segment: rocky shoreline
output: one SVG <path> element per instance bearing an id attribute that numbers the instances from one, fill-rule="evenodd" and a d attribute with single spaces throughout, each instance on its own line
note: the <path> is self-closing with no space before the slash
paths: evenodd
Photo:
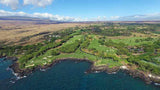
<path id="1" fill-rule="evenodd" d="M 0 54 L 0 58 L 3 58 L 7 56 L 1 56 Z"/>
<path id="2" fill-rule="evenodd" d="M 61 62 L 64 61 L 70 60 L 78 62 L 83 61 L 85 61 L 91 63 L 91 68 L 94 62 L 91 61 L 86 59 L 82 59 L 68 58 L 64 58 L 62 59 L 58 59 L 54 61 L 50 64 L 49 64 L 42 66 L 37 66 L 36 68 L 28 69 L 21 69 L 19 68 L 19 64 L 17 62 L 13 63 L 10 67 L 18 77 L 28 76 L 30 74 L 37 70 L 43 70 L 51 67 L 56 64 Z"/>
<path id="3" fill-rule="evenodd" d="M 125 66 L 110 68 L 107 67 L 109 66 L 100 66 L 96 67 L 92 67 L 90 71 L 91 72 L 105 72 L 109 74 L 114 74 L 119 71 L 121 70 L 122 71 L 125 73 L 129 74 L 130 75 L 134 78 L 139 78 L 146 82 L 146 84 L 154 84 L 160 86 L 159 83 L 160 85 L 160 77 L 158 76 L 154 76 L 156 75 L 149 76 L 152 74 L 148 74 L 142 71 L 138 70 L 134 70 L 129 67 Z"/>
<path id="4" fill-rule="evenodd" d="M 146 82 L 146 84 L 154 84 L 159 86 L 160 82 L 160 78 L 159 76 L 155 76 L 150 74 L 148 74 L 139 70 L 134 70 L 127 66 L 123 66 L 119 67 L 110 68 L 107 66 L 94 66 L 94 62 L 87 59 L 83 59 L 69 58 L 61 58 L 63 59 L 58 59 L 54 61 L 50 64 L 43 66 L 39 66 L 35 68 L 31 69 L 20 69 L 18 63 L 16 62 L 11 65 L 10 68 L 13 70 L 17 77 L 22 77 L 26 76 L 25 77 L 37 70 L 40 70 L 45 71 L 45 69 L 46 69 L 53 66 L 54 65 L 63 61 L 70 60 L 78 62 L 83 61 L 85 61 L 91 63 L 91 65 L 89 69 L 84 73 L 88 74 L 86 73 L 92 73 L 105 72 L 109 74 L 114 74 L 120 70 L 123 71 L 128 74 L 134 77 L 135 78 L 139 78 Z"/>
<path id="5" fill-rule="evenodd" d="M 19 59 L 15 57 L 2 56 L 0 56 L 0 58 L 5 58 L 5 60 L 9 60 L 16 61 Z"/>

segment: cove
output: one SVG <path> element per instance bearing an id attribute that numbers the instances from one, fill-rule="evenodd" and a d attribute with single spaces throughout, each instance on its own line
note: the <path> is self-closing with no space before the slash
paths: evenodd
<path id="1" fill-rule="evenodd" d="M 159 90 L 160 88 L 153 85 L 148 85 L 140 79 L 136 78 L 133 78 L 127 74 L 121 71 L 115 74 L 108 74 L 104 72 L 98 73 L 93 73 L 85 74 L 84 72 L 89 69 L 91 64 L 85 61 L 77 62 L 69 60 L 58 63 L 45 71 L 40 71 L 40 70 L 33 73 L 27 77 L 19 80 L 15 82 L 16 83 L 10 82 L 15 78 L 11 71 L 6 68 L 13 62 L 9 61 L 11 60 L 3 61 L 3 59 L 0 59 L 0 90 Z"/>

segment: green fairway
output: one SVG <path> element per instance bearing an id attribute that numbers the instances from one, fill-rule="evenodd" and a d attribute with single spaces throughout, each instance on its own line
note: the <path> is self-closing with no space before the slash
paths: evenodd
<path id="1" fill-rule="evenodd" d="M 131 38 L 118 39 L 112 39 L 113 42 L 118 43 L 122 42 L 130 46 L 132 46 L 144 44 L 153 43 L 153 41 L 144 41 L 136 42 L 136 39 L 140 40 L 141 39 L 145 39 L 145 37 L 129 37 Z"/>
<path id="2" fill-rule="evenodd" d="M 116 53 L 116 49 L 108 47 L 105 46 L 100 44 L 96 38 L 93 38 L 92 42 L 91 40 L 89 47 L 88 45 L 88 49 L 90 49 L 94 48 L 99 51 L 108 53 L 109 54 L 115 54 Z"/>
<path id="3" fill-rule="evenodd" d="M 51 64 L 54 61 L 58 59 L 76 58 L 77 59 L 87 59 L 93 62 L 94 62 L 94 66 L 108 66 L 109 68 L 118 67 L 123 65 L 127 65 L 131 67 L 136 66 L 132 68 L 139 70 L 145 71 L 156 74 L 156 75 L 160 74 L 160 66 L 159 68 L 160 62 L 160 35 L 153 33 L 160 27 L 157 23 L 157 25 L 153 25 L 145 24 L 147 25 L 137 24 L 111 24 L 108 23 L 104 24 L 99 24 L 81 28 L 77 26 L 77 29 L 73 28 L 68 29 L 56 32 L 50 35 L 46 36 L 46 41 L 43 42 L 45 43 L 39 43 L 34 45 L 20 46 L 11 46 L 0 48 L 0 55 L 14 56 L 19 58 L 18 61 L 19 64 L 21 69 L 34 68 L 38 66 L 42 66 Z M 49 37 L 51 36 L 59 36 L 57 37 Z"/>

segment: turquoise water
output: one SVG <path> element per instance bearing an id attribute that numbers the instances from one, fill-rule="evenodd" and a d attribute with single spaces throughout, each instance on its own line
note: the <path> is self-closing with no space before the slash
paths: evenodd
<path id="1" fill-rule="evenodd" d="M 6 69 L 10 63 L 9 61 L 4 62 L 0 62 L 0 90 L 160 90 L 160 88 L 157 87 L 153 85 L 146 85 L 142 80 L 133 78 L 130 76 L 122 72 L 118 72 L 117 74 L 107 74 L 103 72 L 101 73 L 95 73 L 87 74 L 83 73 L 90 67 L 90 64 L 86 62 L 79 62 L 77 63 L 73 61 L 71 61 L 67 60 L 69 61 L 64 61 L 55 65 L 44 72 L 40 71 L 37 71 L 30 75 L 26 78 L 21 79 L 13 83 L 10 82 L 12 78 L 14 78 L 11 72 L 6 70 Z"/>

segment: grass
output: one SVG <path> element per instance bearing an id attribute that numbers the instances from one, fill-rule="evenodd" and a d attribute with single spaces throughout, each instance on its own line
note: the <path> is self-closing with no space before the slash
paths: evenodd
<path id="1" fill-rule="evenodd" d="M 57 56 L 52 56 L 51 54 L 51 50 L 47 51 L 44 55 L 37 57 L 39 58 L 34 58 L 29 61 L 26 65 L 27 66 L 34 67 L 29 65 L 35 64 L 33 65 L 37 66 L 40 65 L 42 66 L 46 64 L 46 63 L 50 63 L 55 60 L 57 59 L 70 58 L 86 59 L 87 59 L 95 62 L 95 66 L 108 65 L 110 67 L 121 66 L 120 62 L 116 62 L 110 59 L 103 59 L 99 57 L 85 53 L 82 52 L 78 49 L 75 53 L 67 54 L 61 54 Z"/>
<path id="2" fill-rule="evenodd" d="M 26 68 L 31 68 L 39 65 L 42 66 L 46 64 L 51 63 L 55 60 L 57 59 L 70 58 L 86 59 L 90 60 L 94 62 L 95 62 L 95 66 L 107 65 L 111 68 L 116 66 L 120 66 L 123 65 L 119 62 L 121 61 L 116 62 L 110 59 L 104 59 L 100 57 L 93 55 L 83 52 L 80 51 L 80 49 L 77 49 L 75 53 L 61 53 L 60 55 L 56 56 L 52 56 L 52 54 L 51 54 L 53 49 L 49 49 L 51 50 L 48 50 L 45 54 L 40 56 L 36 58 L 34 58 L 30 60 L 26 63 Z M 94 47 L 101 51 L 104 51 L 109 50 L 112 52 L 109 52 L 114 54 L 115 52 L 115 50 L 104 46 L 99 46 L 101 45 L 97 42 L 99 41 L 95 39 L 95 40 L 92 41 L 89 47 Z M 76 40 L 82 39 L 83 37 L 83 35 L 78 35 L 76 36 L 75 36 L 62 45 L 62 47 L 66 46 L 67 44 L 71 44 Z"/>
<path id="3" fill-rule="evenodd" d="M 136 47 L 140 48 L 139 47 L 135 45 L 150 44 L 151 44 L 156 40 L 159 38 L 159 34 L 149 33 L 145 34 L 139 33 L 134 33 L 133 32 L 131 36 L 103 36 L 99 34 L 95 35 L 94 34 L 94 33 L 89 32 L 85 32 L 84 33 L 82 29 L 77 29 L 65 34 L 64 34 L 65 32 L 61 34 L 68 35 L 74 36 L 61 45 L 55 48 L 51 47 L 53 49 L 47 49 L 41 53 L 41 56 L 37 55 L 33 58 L 33 56 L 30 57 L 33 59 L 27 60 L 29 59 L 26 59 L 25 66 L 25 68 L 31 68 L 39 66 L 43 66 L 47 64 L 51 64 L 54 61 L 58 59 L 71 58 L 83 59 L 87 59 L 94 62 L 94 66 L 109 66 L 109 68 L 111 68 L 129 64 L 133 64 L 137 67 L 138 67 L 137 63 L 140 59 L 138 57 L 137 61 L 133 62 L 132 61 L 133 58 L 134 61 L 134 57 L 130 60 L 131 59 L 127 59 L 130 58 L 134 55 L 131 54 L 137 55 L 137 56 L 141 54 L 146 54 L 146 52 L 138 53 L 140 52 L 129 52 L 123 46 L 119 44 L 119 48 L 117 44 L 121 42 L 127 44 L 126 46 L 131 46 Z M 15 42 L 22 43 L 18 41 L 21 40 L 23 44 L 24 43 L 28 44 L 32 42 L 31 44 L 42 42 L 44 38 L 42 33 L 47 32 L 46 35 L 54 32 L 55 31 L 61 30 L 70 27 L 75 27 L 75 26 L 80 24 L 81 25 L 80 23 L 73 23 L 57 24 L 53 24 L 47 25 L 49 24 L 41 25 L 34 25 L 36 24 L 25 26 L 22 23 L 22 27 L 20 23 L 15 27 L 14 25 L 3 26 L 3 24 L 1 25 L 2 27 L 0 33 L 1 38 L 0 39 L 1 43 L 6 40 L 8 44 L 10 42 L 17 43 Z M 157 67 L 160 67 L 158 63 L 157 64 L 155 63 L 159 61 L 152 62 L 142 60 L 142 62 L 140 61 L 140 64 L 148 65 L 150 66 L 143 66 L 146 68 Z M 107 44 L 107 40 L 104 45 L 101 45 L 101 43 L 99 43 L 99 39 L 109 40 L 110 38 L 114 43 L 111 44 L 118 43 L 115 45 L 116 46 Z M 145 38 L 147 38 L 150 37 L 155 38 L 151 41 L 145 41 Z M 154 57 L 154 58 L 160 61 L 160 57 L 158 55 Z M 73 49 L 73 53 L 65 52 L 68 50 Z M 60 54 L 54 56 L 52 50 L 56 50 L 59 52 L 54 52 L 54 54 Z M 20 57 L 24 55 L 22 53 L 21 55 L 17 55 L 17 57 Z M 62 37 L 62 39 L 55 40 L 58 41 L 62 40 L 65 38 Z M 84 42 L 85 38 L 89 43 Z M 75 42 L 76 40 L 80 40 L 80 42 Z M 154 69 L 158 71 L 160 71 L 156 68 Z M 42 41 L 38 40 L 41 38 Z M 84 45 L 80 45 L 78 44 L 83 44 Z M 72 32 L 72 34 L 68 34 Z M 45 43 L 44 46 L 46 45 Z M 73 46 L 74 48 L 71 47 Z M 144 69 L 143 67 L 142 70 Z"/>
<path id="4" fill-rule="evenodd" d="M 131 38 L 118 39 L 112 39 L 113 42 L 118 43 L 122 42 L 128 45 L 132 46 L 144 44 L 153 43 L 153 41 L 144 41 L 136 43 L 135 40 L 138 39 L 144 39 L 146 37 L 129 37 Z"/>
<path id="5" fill-rule="evenodd" d="M 99 51 L 102 52 L 107 52 L 109 54 L 115 54 L 117 50 L 112 48 L 101 45 L 98 41 L 99 40 L 95 38 L 90 42 L 90 46 L 89 44 L 88 49 L 94 48 Z"/>
<path id="6" fill-rule="evenodd" d="M 156 67 L 160 67 L 159 65 L 151 62 L 149 62 L 142 60 L 143 63 L 146 63 L 151 64 Z"/>
<path id="7" fill-rule="evenodd" d="M 62 47 L 67 45 L 70 44 L 74 43 L 76 40 L 80 40 L 83 39 L 83 35 L 78 35 L 76 36 L 75 36 L 62 45 Z"/>
<path id="8" fill-rule="evenodd" d="M 95 66 L 101 66 L 106 65 L 110 67 L 108 68 L 110 68 L 123 65 L 125 62 L 125 64 L 129 62 L 128 61 L 124 59 L 123 61 L 122 58 L 124 57 L 117 57 L 120 59 L 117 61 L 115 61 L 111 59 L 104 58 L 94 55 L 87 53 L 84 51 L 82 52 L 79 47 L 74 53 L 61 53 L 60 55 L 54 56 L 52 55 L 52 51 L 53 49 L 48 50 L 45 54 L 40 56 L 36 58 L 34 58 L 30 60 L 26 63 L 26 68 L 30 68 L 38 66 L 43 66 L 47 64 L 51 64 L 54 60 L 68 58 L 86 59 L 90 60 L 94 62 Z M 117 49 L 116 49 L 109 47 L 107 47 L 99 44 L 101 43 L 98 42 L 99 36 L 97 35 L 89 35 L 91 38 L 92 36 L 92 38 L 88 47 L 86 48 L 89 49 L 94 48 L 100 52 L 107 52 L 109 54 L 116 55 Z M 131 38 L 121 39 L 112 39 L 113 41 L 117 43 L 122 42 L 123 42 L 130 45 L 139 45 L 143 43 L 146 43 L 146 41 L 137 43 L 135 43 L 136 38 L 137 39 L 143 39 L 143 37 L 129 37 Z M 77 40 L 82 40 L 84 37 L 84 35 L 75 35 L 74 37 L 70 39 L 60 47 L 64 47 L 75 42 Z M 54 48 L 57 49 L 59 48 Z"/>
<path id="9" fill-rule="evenodd" d="M 52 51 L 53 49 L 48 50 L 45 54 L 40 56 L 36 58 L 34 58 L 30 60 L 26 63 L 26 68 L 30 68 L 35 67 L 41 65 L 39 66 L 44 66 L 46 64 L 51 64 L 54 60 L 68 58 L 87 59 L 90 60 L 94 62 L 95 66 L 99 66 L 106 65 L 110 67 L 110 68 L 123 65 L 123 63 L 128 63 L 126 59 L 122 60 L 123 57 L 117 57 L 120 59 L 117 61 L 115 61 L 111 59 L 103 58 L 100 57 L 95 55 L 89 54 L 83 51 L 84 52 L 82 52 L 79 47 L 74 53 L 61 53 L 60 55 L 54 56 L 52 55 Z M 116 56 L 117 49 L 116 49 L 109 47 L 107 47 L 99 44 L 101 43 L 98 42 L 99 36 L 97 35 L 89 35 L 91 38 L 92 36 L 92 38 L 88 47 L 86 48 L 89 49 L 94 48 L 100 52 L 107 52 L 109 54 L 113 54 L 111 55 L 115 54 Z M 142 39 L 145 37 L 129 37 L 131 38 L 117 39 L 113 39 L 112 38 L 113 42 L 119 43 L 120 42 L 124 42 L 124 43 L 132 46 L 150 42 L 151 44 L 151 41 L 138 42 L 137 44 L 135 41 L 137 39 Z M 62 45 L 61 47 L 64 47 L 75 42 L 77 40 L 82 40 L 84 37 L 84 35 L 75 35 L 75 36 Z M 54 48 L 57 49 L 59 48 Z"/>
<path id="10" fill-rule="evenodd" d="M 6 41 L 5 45 L 6 44 L 10 44 L 8 43 L 13 42 L 13 44 L 17 45 L 21 45 L 23 43 L 19 41 L 22 40 L 20 39 L 27 37 L 28 37 L 41 33 L 46 32 L 53 33 L 53 32 L 65 29 L 72 27 L 74 27 L 78 26 L 83 27 L 88 25 L 90 24 L 76 23 L 68 23 L 52 24 L 36 24 L 35 22 L 29 21 L 28 22 L 22 21 L 10 21 L 0 20 L 1 29 L 0 32 L 0 41 Z M 38 35 L 38 36 L 31 38 L 28 40 L 27 39 L 23 45 L 33 44 L 41 42 L 42 42 L 44 41 L 40 38 L 43 38 L 44 35 Z"/>
<path id="11" fill-rule="evenodd" d="M 108 68 L 111 68 L 117 66 L 121 66 L 122 65 L 119 60 L 119 62 L 116 62 L 110 59 L 99 59 L 96 63 L 95 65 L 98 66 L 106 65 L 110 67 Z"/>
<path id="12" fill-rule="evenodd" d="M 156 58 L 159 62 L 160 61 L 160 57 L 156 57 L 155 60 Z"/>

